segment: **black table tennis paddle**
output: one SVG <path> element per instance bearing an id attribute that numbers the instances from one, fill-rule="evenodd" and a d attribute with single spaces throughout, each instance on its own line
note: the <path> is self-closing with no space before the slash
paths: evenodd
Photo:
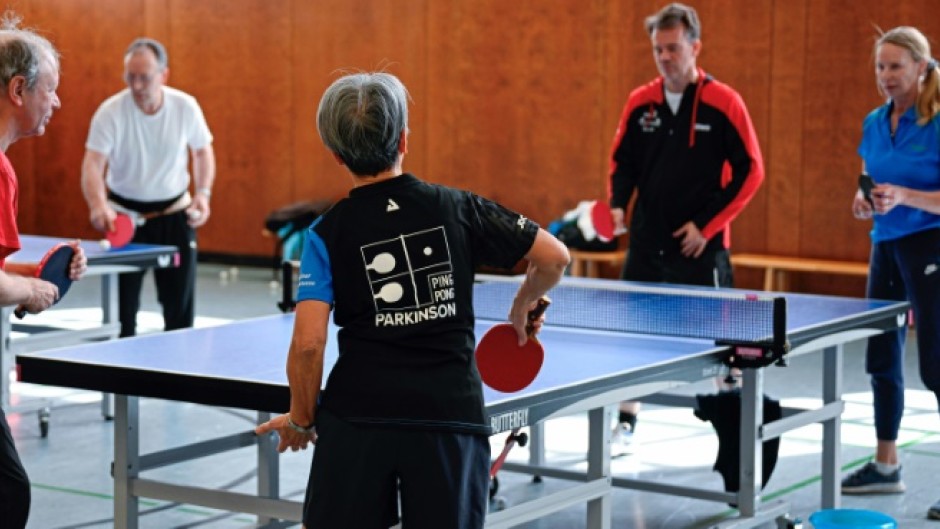
<path id="1" fill-rule="evenodd" d="M 46 253 L 36 269 L 35 277 L 52 283 L 56 285 L 58 289 L 58 296 L 55 302 L 56 304 L 66 294 L 73 282 L 69 275 L 71 261 L 75 251 L 73 247 L 66 243 L 60 243 L 55 246 Z M 14 313 L 16 317 L 21 319 L 26 315 L 27 311 L 24 306 L 18 306 Z"/>
<path id="2" fill-rule="evenodd" d="M 858 178 L 858 185 L 863 194 L 863 196 L 874 208 L 874 205 L 871 194 L 875 184 L 871 176 L 867 174 L 860 174 Z"/>

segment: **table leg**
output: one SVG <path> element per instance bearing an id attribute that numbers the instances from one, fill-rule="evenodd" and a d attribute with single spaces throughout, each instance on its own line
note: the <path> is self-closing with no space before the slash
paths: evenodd
<path id="1" fill-rule="evenodd" d="M 101 276 L 101 295 L 102 321 L 103 327 L 112 324 L 117 323 L 119 319 L 118 304 L 118 273 L 108 273 Z M 102 393 L 101 409 L 102 417 L 108 420 L 114 417 L 113 403 L 111 394 L 106 393 Z"/>
<path id="2" fill-rule="evenodd" d="M 760 493 L 763 473 L 762 468 L 762 458 L 763 443 L 759 435 L 760 428 L 763 423 L 763 370 L 759 368 L 746 368 L 742 370 L 743 382 L 741 393 L 740 428 L 740 465 L 738 501 L 738 508 L 742 516 L 749 517 L 754 517 L 760 504 Z"/>
<path id="3" fill-rule="evenodd" d="M 611 474 L 610 441 L 611 431 L 610 426 L 614 419 L 614 405 L 588 411 L 589 423 L 588 458 L 587 481 L 605 478 L 611 483 Z M 587 519 L 586 528 L 591 529 L 610 529 L 612 521 L 612 503 L 611 488 L 601 497 L 589 501 L 587 507 Z"/>
<path id="4" fill-rule="evenodd" d="M 841 504 L 841 486 L 839 478 L 840 469 L 841 421 L 841 414 L 823 421 L 821 499 L 821 505 L 823 509 L 838 508 Z M 823 370 L 822 389 L 823 405 L 841 401 L 843 389 L 843 345 L 836 345 L 823 350 Z"/>
<path id="5" fill-rule="evenodd" d="M 139 397 L 130 397 L 123 395 L 115 395 L 114 451 L 114 460 L 112 468 L 114 483 L 114 523 L 116 529 L 138 529 L 139 506 L 137 497 L 132 494 L 132 482 L 139 476 L 140 468 L 139 439 Z"/>
<path id="6" fill-rule="evenodd" d="M 584 275 L 583 268 L 583 263 L 578 259 L 572 259 L 570 265 L 569 272 L 570 276 L 575 277 L 580 277 Z"/>
<path id="7" fill-rule="evenodd" d="M 266 434 L 257 437 L 257 454 L 258 476 L 258 496 L 264 498 L 279 499 L 279 455 L 276 449 L 277 443 L 275 435 Z M 258 527 L 263 527 L 275 521 L 273 518 L 258 515 Z M 258 425 L 271 419 L 271 413 L 265 412 L 258 412 Z"/>

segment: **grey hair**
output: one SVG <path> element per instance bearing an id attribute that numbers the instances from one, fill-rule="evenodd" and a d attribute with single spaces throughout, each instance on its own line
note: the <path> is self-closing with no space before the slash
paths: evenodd
<path id="1" fill-rule="evenodd" d="M 361 176 L 373 176 L 392 167 L 397 160 L 402 133 L 408 129 L 408 91 L 398 78 L 387 72 L 349 74 L 337 79 L 326 90 L 319 103 L 317 118 L 317 127 L 321 139 L 328 149 L 337 155 L 352 173 Z"/>
<path id="2" fill-rule="evenodd" d="M 160 70 L 166 69 L 168 65 L 168 55 L 164 46 L 159 42 L 153 39 L 147 38 L 137 38 L 129 45 L 125 53 L 125 58 L 143 48 L 146 48 L 152 51 L 158 64 Z"/>
<path id="3" fill-rule="evenodd" d="M 5 89 L 15 76 L 23 76 L 26 82 L 26 87 L 29 91 L 35 86 L 38 79 L 40 67 L 44 60 L 51 60 L 53 67 L 58 71 L 60 55 L 50 41 L 31 30 L 17 27 L 23 19 L 11 11 L 6 11 L 0 18 L 0 83 Z"/>
<path id="4" fill-rule="evenodd" d="M 654 30 L 672 29 L 680 25 L 684 27 L 686 36 L 689 41 L 693 42 L 701 38 L 701 25 L 696 10 L 692 7 L 676 2 L 666 6 L 656 13 L 650 16 L 645 19 L 645 28 L 651 36 Z"/>

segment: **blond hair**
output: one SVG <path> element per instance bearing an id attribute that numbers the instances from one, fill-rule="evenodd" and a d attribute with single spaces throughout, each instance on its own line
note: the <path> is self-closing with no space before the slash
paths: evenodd
<path id="1" fill-rule="evenodd" d="M 908 50 L 915 62 L 926 62 L 927 67 L 921 82 L 921 89 L 915 104 L 918 116 L 918 124 L 923 125 L 933 119 L 940 111 L 940 72 L 937 61 L 931 57 L 930 45 L 926 37 L 918 29 L 908 26 L 900 26 L 883 33 L 877 40 L 875 46 L 875 51 L 884 44 L 891 44 Z"/>

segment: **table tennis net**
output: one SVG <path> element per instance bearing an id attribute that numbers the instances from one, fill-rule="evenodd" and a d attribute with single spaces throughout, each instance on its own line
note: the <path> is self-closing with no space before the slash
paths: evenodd
<path id="1" fill-rule="evenodd" d="M 595 330 L 707 339 L 723 343 L 760 345 L 785 342 L 786 324 L 786 310 L 784 298 L 707 291 L 665 287 L 630 287 L 625 284 L 614 289 L 561 283 L 548 293 L 551 304 L 546 313 L 546 325 Z M 518 282 L 510 281 L 479 282 L 475 285 L 474 304 L 475 316 L 479 319 L 505 321 L 513 298 L 518 288 Z"/>

